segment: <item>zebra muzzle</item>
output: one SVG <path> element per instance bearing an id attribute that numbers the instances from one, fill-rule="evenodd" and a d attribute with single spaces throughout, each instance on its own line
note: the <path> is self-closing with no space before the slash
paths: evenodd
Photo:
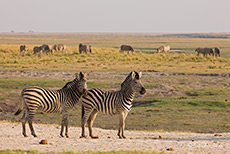
<path id="1" fill-rule="evenodd" d="M 146 92 L 145 88 L 143 86 L 140 92 L 141 95 L 144 95 Z"/>

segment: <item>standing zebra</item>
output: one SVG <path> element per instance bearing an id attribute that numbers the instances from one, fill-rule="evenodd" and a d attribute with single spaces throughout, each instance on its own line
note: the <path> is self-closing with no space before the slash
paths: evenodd
<path id="1" fill-rule="evenodd" d="M 56 90 L 51 90 L 39 87 L 32 87 L 26 88 L 22 90 L 20 99 L 21 99 L 22 104 L 21 106 L 15 114 L 16 115 L 18 115 L 22 110 L 22 105 L 23 107 L 24 113 L 22 117 L 22 127 L 23 129 L 22 134 L 27 138 L 25 124 L 28 121 L 31 132 L 31 134 L 35 137 L 37 137 L 33 128 L 32 124 L 32 120 L 35 115 L 37 109 L 38 110 L 39 109 L 44 111 L 45 112 L 49 113 L 53 113 L 57 112 L 62 113 L 62 117 L 61 130 L 60 134 L 63 138 L 63 130 L 65 125 L 65 136 L 68 137 L 68 118 L 69 112 L 75 105 L 79 100 L 81 96 L 86 95 L 87 93 L 87 86 L 86 82 L 87 74 L 85 73 L 80 72 L 79 74 L 76 74 L 76 78 L 72 81 L 67 83 L 62 89 Z"/>
<path id="2" fill-rule="evenodd" d="M 128 113 L 131 109 L 134 96 L 135 93 L 140 93 L 141 95 L 145 94 L 146 91 L 142 84 L 140 79 L 142 73 L 132 72 L 127 76 L 127 77 L 123 83 L 121 85 L 121 90 L 113 92 L 106 92 L 102 90 L 98 89 L 94 89 L 88 90 L 88 95 L 82 97 L 82 117 L 81 121 L 82 133 L 81 138 L 85 138 L 86 137 L 85 133 L 85 129 L 86 121 L 88 124 L 90 138 L 98 138 L 98 136 L 94 136 L 92 130 L 92 126 L 98 112 L 100 112 L 104 114 L 114 115 L 119 114 L 120 121 L 118 133 L 119 138 L 126 138 L 124 132 L 125 124 L 125 120 Z"/>

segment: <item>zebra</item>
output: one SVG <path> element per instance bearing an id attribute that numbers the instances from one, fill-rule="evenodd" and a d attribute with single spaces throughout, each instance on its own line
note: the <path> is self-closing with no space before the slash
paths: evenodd
<path id="1" fill-rule="evenodd" d="M 89 131 L 89 136 L 92 138 L 98 138 L 98 136 L 93 136 L 92 126 L 97 114 L 100 112 L 104 114 L 111 115 L 119 115 L 120 121 L 118 132 L 119 139 L 120 138 L 126 138 L 124 132 L 125 124 L 125 120 L 132 106 L 132 102 L 134 98 L 134 94 L 137 93 L 141 93 L 139 94 L 144 95 L 146 91 L 142 84 L 141 80 L 140 80 L 142 73 L 138 73 L 134 71 L 129 74 L 121 85 L 121 89 L 117 91 L 111 92 L 105 91 L 98 89 L 92 89 L 88 90 L 88 94 L 87 96 L 83 96 L 81 100 L 82 104 L 82 112 L 81 123 L 82 131 L 81 138 L 86 138 L 85 131 L 85 126 L 87 121 L 88 125 Z"/>
<path id="2" fill-rule="evenodd" d="M 92 46 L 90 45 L 84 45 L 80 43 L 79 46 L 79 52 L 80 54 L 83 53 L 83 50 L 86 55 L 88 53 L 86 52 L 92 53 Z"/>
<path id="3" fill-rule="evenodd" d="M 214 52 L 212 48 L 198 48 L 194 50 L 196 51 L 194 52 L 197 52 L 197 55 L 198 57 L 200 53 L 203 54 L 203 57 L 207 57 L 207 55 L 209 55 L 214 56 Z"/>
<path id="4" fill-rule="evenodd" d="M 215 57 L 220 57 L 221 55 L 220 48 L 216 47 L 215 46 L 214 51 Z"/>
<path id="5" fill-rule="evenodd" d="M 169 53 L 170 51 L 170 46 L 168 45 L 164 46 L 161 46 L 158 48 L 157 49 L 158 54 L 159 53 L 163 51 L 166 53 Z"/>
<path id="6" fill-rule="evenodd" d="M 87 74 L 85 73 L 80 72 L 79 74 L 76 74 L 76 78 L 72 81 L 67 83 L 66 84 L 62 89 L 55 90 L 51 90 L 39 87 L 31 87 L 23 89 L 20 96 L 21 101 L 21 105 L 15 114 L 16 115 L 20 114 L 21 110 L 22 112 L 22 106 L 24 111 L 21 122 L 22 122 L 22 134 L 27 138 L 25 125 L 28 120 L 28 122 L 31 132 L 31 134 L 35 137 L 37 137 L 33 128 L 32 124 L 32 120 L 35 115 L 37 109 L 38 110 L 39 109 L 45 111 L 43 112 L 52 113 L 62 113 L 61 131 L 60 134 L 63 138 L 64 137 L 63 132 L 65 126 L 65 136 L 69 138 L 68 131 L 68 118 L 69 112 L 76 104 L 79 100 L 81 96 L 86 95 L 87 95 L 87 86 L 86 82 L 87 78 Z"/>
<path id="7" fill-rule="evenodd" d="M 121 45 L 120 50 L 120 52 L 128 51 L 128 55 L 129 53 L 130 50 L 133 54 L 134 50 L 133 47 L 132 47 L 129 45 Z"/>
<path id="8" fill-rule="evenodd" d="M 20 47 L 20 52 L 22 52 L 26 51 L 26 45 L 20 45 L 19 49 Z"/>

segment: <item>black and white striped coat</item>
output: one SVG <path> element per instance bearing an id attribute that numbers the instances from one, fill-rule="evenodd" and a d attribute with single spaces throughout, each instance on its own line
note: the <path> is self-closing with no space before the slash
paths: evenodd
<path id="1" fill-rule="evenodd" d="M 68 136 L 68 118 L 69 112 L 76 104 L 79 100 L 81 96 L 87 94 L 86 74 L 80 72 L 78 76 L 78 73 L 73 81 L 67 83 L 62 89 L 56 90 L 50 90 L 45 88 L 37 87 L 31 87 L 23 89 L 21 93 L 21 99 L 22 105 L 15 114 L 16 115 L 18 115 L 22 110 L 22 106 L 23 106 L 24 113 L 22 117 L 22 125 L 23 129 L 22 133 L 26 138 L 26 134 L 25 123 L 28 121 L 31 132 L 31 134 L 35 137 L 37 136 L 33 128 L 32 121 L 33 117 L 35 116 L 36 112 L 38 109 L 48 113 L 62 113 L 61 133 L 60 134 L 63 138 L 63 130 L 65 125 L 66 130 L 65 134 L 67 138 Z"/>
<path id="2" fill-rule="evenodd" d="M 124 81 L 121 86 L 121 90 L 113 92 L 109 92 L 98 89 L 94 89 L 88 90 L 88 95 L 82 97 L 82 122 L 81 127 L 82 125 L 82 133 L 81 137 L 86 137 L 85 132 L 85 128 L 86 122 L 88 123 L 89 131 L 89 135 L 93 138 L 98 138 L 97 136 L 93 136 L 92 127 L 92 126 L 97 114 L 100 112 L 104 114 L 113 115 L 119 114 L 120 120 L 120 122 L 118 134 L 119 138 L 125 138 L 124 131 L 125 123 L 125 119 L 132 106 L 132 102 L 134 98 L 134 93 L 139 93 L 143 95 L 146 91 L 142 84 L 140 79 L 141 77 L 141 73 L 133 72 L 131 72 Z"/>

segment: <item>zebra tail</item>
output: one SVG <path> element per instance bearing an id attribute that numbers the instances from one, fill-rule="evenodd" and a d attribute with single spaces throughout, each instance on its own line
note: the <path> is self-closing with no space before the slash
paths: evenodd
<path id="1" fill-rule="evenodd" d="M 24 101 L 22 97 L 24 92 L 24 90 L 22 90 L 20 97 L 20 103 L 21 103 L 17 111 L 16 111 L 14 115 L 15 115 L 15 116 L 20 114 L 22 110 L 23 106 L 23 103 Z"/>

